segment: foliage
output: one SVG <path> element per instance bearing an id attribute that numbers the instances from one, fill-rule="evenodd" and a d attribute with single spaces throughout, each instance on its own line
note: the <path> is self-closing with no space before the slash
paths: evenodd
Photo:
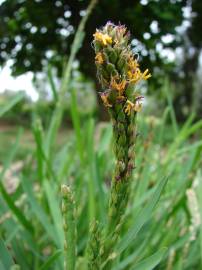
<path id="1" fill-rule="evenodd" d="M 57 1 L 48 2 L 46 1 L 5 1 L 0 7 L 0 20 L 1 28 L 0 37 L 2 37 L 1 45 L 4 52 L 0 56 L 0 62 L 3 63 L 9 58 L 13 59 L 14 63 L 12 67 L 13 74 L 18 75 L 30 70 L 35 72 L 42 70 L 42 67 L 47 65 L 47 61 L 58 67 L 61 75 L 62 64 L 71 47 L 72 37 L 79 22 L 84 13 L 88 1 Z M 165 0 L 157 1 L 124 1 L 119 0 L 111 1 L 105 0 L 99 2 L 87 25 L 85 39 L 79 55 L 81 66 L 87 76 L 95 77 L 94 70 L 91 64 L 92 62 L 93 54 L 89 46 L 92 40 L 92 35 L 94 31 L 98 26 L 103 25 L 110 19 L 117 24 L 120 22 L 128 26 L 137 42 L 134 42 L 136 52 L 143 56 L 144 65 L 152 68 L 160 66 L 162 63 L 161 55 L 156 50 L 156 45 L 165 34 L 173 34 L 179 36 L 170 44 L 163 44 L 163 47 L 171 47 L 175 48 L 182 44 L 182 40 L 176 31 L 176 26 L 181 25 L 184 18 L 182 8 L 186 6 L 187 0 L 169 2 Z M 150 38 L 144 38 L 144 33 L 149 33 Z M 152 30 L 151 23 L 156 24 L 156 29 Z"/>
<path id="2" fill-rule="evenodd" d="M 26 152 L 23 159 L 23 169 L 16 175 L 20 180 L 18 187 L 12 194 L 6 195 L 5 187 L 1 184 L 1 237 L 3 237 L 4 254 L 9 254 L 5 247 L 9 247 L 9 252 L 16 263 L 20 265 L 21 269 L 30 269 L 31 265 L 35 269 L 61 269 L 62 254 L 61 250 L 63 246 L 62 219 L 60 211 L 61 200 L 59 186 L 63 183 L 71 185 L 74 191 L 76 200 L 77 252 L 79 258 L 77 262 L 79 268 L 81 256 L 85 256 L 85 248 L 88 237 L 87 232 L 91 220 L 98 219 L 105 227 L 107 201 L 109 196 L 107 180 L 111 178 L 113 162 L 111 146 L 111 125 L 107 124 L 101 128 L 95 126 L 94 118 L 88 117 L 81 123 L 79 114 L 77 114 L 73 124 L 77 123 L 76 134 L 69 134 L 62 146 L 54 148 L 54 155 L 46 156 L 43 149 L 46 139 L 39 124 L 35 123 L 33 129 L 35 141 L 35 147 Z M 165 269 L 170 265 L 179 269 L 199 269 L 201 264 L 200 253 L 196 252 L 201 244 L 198 235 L 200 226 L 195 228 L 196 239 L 191 241 L 189 228 L 196 225 L 191 217 L 194 209 L 188 208 L 186 190 L 191 188 L 196 195 L 200 191 L 201 157 L 202 145 L 201 140 L 196 141 L 197 136 L 201 134 L 202 121 L 192 124 L 194 117 L 190 117 L 181 129 L 173 123 L 169 128 L 165 123 L 166 118 L 170 117 L 173 108 L 169 106 L 165 110 L 162 119 L 148 118 L 141 117 L 138 122 L 141 135 L 138 140 L 136 153 L 137 163 L 131 193 L 130 206 L 124 219 L 124 227 L 120 233 L 120 237 L 116 249 L 117 255 L 112 269 L 153 269 L 154 265 L 159 264 L 158 269 Z M 11 169 L 15 160 L 15 156 L 20 149 L 23 142 L 23 136 L 22 131 L 4 157 L 4 169 L 1 174 L 1 181 L 5 176 L 5 172 Z M 154 209 L 163 183 L 158 179 L 169 175 L 167 186 L 157 207 Z M 4 264 L 6 259 L 6 255 L 1 257 L 1 263 Z M 76 114 L 77 106 L 72 109 L 72 114 Z M 201 210 L 201 204 L 199 200 L 197 205 Z M 82 132 L 82 136 L 77 136 Z M 164 247 L 168 248 L 165 252 Z"/>
<path id="3" fill-rule="evenodd" d="M 9 124 L 14 124 L 17 122 L 25 126 L 29 127 L 31 122 L 34 115 L 39 114 L 44 125 L 47 126 L 49 122 L 51 113 L 54 109 L 57 96 L 53 99 L 44 98 L 40 98 L 37 102 L 33 102 L 27 97 L 25 92 L 21 91 L 16 96 L 16 92 L 6 91 L 0 95 L 0 106 L 7 111 L 0 110 L 1 122 Z M 80 115 L 84 118 L 89 115 L 96 115 L 97 110 L 96 105 L 96 98 L 92 82 L 88 80 L 86 80 L 78 70 L 74 70 L 71 82 L 70 89 L 76 93 L 75 97 L 78 103 L 78 108 Z M 66 125 L 71 126 L 71 118 L 70 114 L 71 100 L 70 94 L 66 92 L 64 104 L 64 108 L 63 123 Z M 10 110 L 6 105 L 12 106 Z M 52 92 L 54 86 L 50 87 Z M 13 103 L 9 102 L 13 99 Z"/>

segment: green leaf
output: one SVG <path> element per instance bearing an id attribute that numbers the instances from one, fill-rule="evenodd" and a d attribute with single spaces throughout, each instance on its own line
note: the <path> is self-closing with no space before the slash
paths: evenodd
<path id="1" fill-rule="evenodd" d="M 47 260 L 39 269 L 40 270 L 49 270 L 52 265 L 53 267 L 53 263 L 61 256 L 62 252 L 62 250 L 57 250 L 54 254 L 50 256 Z"/>
<path id="2" fill-rule="evenodd" d="M 4 269 L 6 270 L 10 268 L 13 264 L 13 262 L 12 258 L 5 245 L 2 239 L 0 237 L 0 257 L 1 255 L 0 260 L 0 268 L 1 270 L 5 270 Z M 2 265 L 4 268 L 2 269 Z"/>
<path id="3" fill-rule="evenodd" d="M 3 106 L 1 106 L 0 111 L 0 117 L 1 117 L 14 106 L 20 101 L 25 97 L 23 96 L 25 96 L 23 92 L 21 92 L 17 94 L 8 101 L 10 102 L 8 102 Z"/>
<path id="4" fill-rule="evenodd" d="M 98 155 L 100 156 L 104 154 L 104 153 L 108 151 L 109 147 L 112 137 L 112 130 L 111 125 L 108 125 L 102 132 L 102 136 L 101 134 L 100 139 L 98 147 Z"/>
<path id="5" fill-rule="evenodd" d="M 78 108 L 75 91 L 75 89 L 71 91 L 71 109 L 71 116 L 75 133 L 76 137 L 76 142 L 77 148 L 81 163 L 83 164 L 84 160 L 83 140 L 83 139 L 81 127 L 81 123 Z"/>
<path id="6" fill-rule="evenodd" d="M 55 83 L 53 77 L 52 71 L 52 67 L 50 63 L 48 66 L 48 73 L 47 71 L 48 78 L 50 85 L 50 87 L 52 91 L 55 102 L 56 101 L 58 100 L 58 96 Z"/>
<path id="7" fill-rule="evenodd" d="M 95 188 L 96 180 L 95 169 L 94 171 L 95 165 L 94 146 L 93 136 L 94 132 L 94 123 L 93 119 L 89 119 L 87 129 L 87 142 L 86 142 L 88 154 L 89 170 L 88 187 L 88 192 L 89 200 L 88 198 L 89 206 L 88 204 L 89 210 L 89 222 L 91 223 L 95 217 L 96 215 L 96 200 L 95 195 L 96 193 Z"/>
<path id="8" fill-rule="evenodd" d="M 18 149 L 20 140 L 22 135 L 22 131 L 24 131 L 20 128 L 17 133 L 16 135 L 16 139 L 14 143 L 10 146 L 12 147 L 8 150 L 8 155 L 5 157 L 3 165 L 3 169 L 0 174 L 0 181 L 1 181 L 4 175 L 4 174 L 9 167 L 10 167 L 13 160 L 14 159 Z"/>
<path id="9" fill-rule="evenodd" d="M 201 218 L 202 216 L 202 182 L 200 181 L 202 177 L 202 171 L 200 170 L 198 170 L 196 178 L 197 176 L 198 180 L 198 184 L 199 183 L 196 190 L 198 206 L 199 208 L 199 213 Z M 200 249 L 199 254 L 200 252 L 200 264 L 202 269 L 202 222 L 199 227 L 199 239 Z"/>
<path id="10" fill-rule="evenodd" d="M 151 218 L 153 209 L 154 209 L 156 205 L 159 200 L 161 194 L 168 180 L 168 178 L 166 178 L 160 182 L 157 187 L 151 199 L 149 199 L 147 204 L 146 205 L 139 213 L 136 218 L 134 223 L 128 233 L 123 238 L 119 243 L 117 249 L 118 253 L 122 253 L 134 240 L 137 234 L 145 223 Z"/>
<path id="11" fill-rule="evenodd" d="M 70 54 L 64 72 L 61 83 L 61 85 L 60 89 L 58 93 L 58 99 L 55 110 L 54 111 L 51 120 L 50 126 L 47 133 L 47 137 L 45 149 L 46 149 L 45 153 L 49 156 L 51 152 L 52 144 L 54 144 L 57 132 L 59 127 L 61 123 L 62 118 L 64 109 L 63 106 L 63 100 L 65 96 L 65 94 L 69 89 L 70 82 L 71 78 L 72 64 L 80 47 L 81 47 L 84 36 L 84 30 L 86 22 L 88 19 L 93 9 L 97 3 L 97 1 L 95 0 L 91 0 L 86 11 L 86 15 L 81 19 L 72 44 Z M 81 147 L 81 145 L 78 146 Z M 82 155 L 82 153 L 79 154 Z"/>
<path id="12" fill-rule="evenodd" d="M 170 114 L 173 128 L 173 132 L 174 132 L 176 136 L 177 134 L 179 129 L 178 126 L 176 118 L 175 112 L 172 101 L 172 98 L 170 94 L 170 87 L 171 87 L 168 80 L 166 78 L 164 85 L 164 89 L 166 96 L 168 104 L 168 106 L 170 110 Z"/>
<path id="13" fill-rule="evenodd" d="M 35 214 L 37 218 L 41 223 L 49 236 L 55 242 L 57 246 L 60 246 L 59 240 L 55 231 L 55 229 L 51 223 L 50 224 L 49 219 L 47 215 L 44 211 L 42 207 L 37 201 L 34 195 L 32 187 L 29 181 L 29 179 L 25 179 L 24 175 L 21 179 L 22 179 L 22 182 L 23 188 L 26 193 L 31 206 L 31 209 Z"/>
<path id="14" fill-rule="evenodd" d="M 149 257 L 143 260 L 138 263 L 133 267 L 130 268 L 130 270 L 151 270 L 159 264 L 165 254 L 167 250 L 167 248 L 162 248 L 162 249 L 158 251 Z"/>
<path id="15" fill-rule="evenodd" d="M 46 196 L 48 200 L 50 210 L 54 224 L 54 227 L 57 233 L 57 237 L 61 247 L 62 247 L 64 242 L 64 238 L 62 226 L 62 219 L 59 202 L 59 198 L 58 200 L 56 199 L 60 196 L 56 193 L 55 189 L 54 184 L 47 180 L 45 180 L 44 183 L 44 189 Z"/>
<path id="16" fill-rule="evenodd" d="M 132 262 L 134 262 L 142 253 L 146 248 L 147 242 L 147 240 L 144 240 L 142 244 L 137 247 L 132 254 L 129 255 L 120 262 L 119 262 L 111 269 L 114 270 L 121 270 L 128 269 L 128 266 L 132 264 Z"/>
<path id="17" fill-rule="evenodd" d="M 7 204 L 9 208 L 13 214 L 17 219 L 20 224 L 26 229 L 32 233 L 33 232 L 33 228 L 31 224 L 25 217 L 23 213 L 18 207 L 16 207 L 11 196 L 7 194 L 7 193 L 1 181 L 0 184 L 0 193 L 1 193 L 3 198 Z"/>
<path id="18" fill-rule="evenodd" d="M 43 129 L 42 125 L 41 120 L 40 118 L 36 118 L 33 123 L 33 134 L 35 139 L 36 149 L 37 167 L 38 176 L 40 181 L 44 180 L 43 179 L 44 173 L 44 154 L 42 146 L 43 144 Z"/>
<path id="19" fill-rule="evenodd" d="M 0 193 L 7 204 L 8 207 L 13 214 L 17 219 L 20 224 L 26 229 L 32 233 L 33 232 L 33 228 L 31 224 L 26 218 L 21 210 L 17 207 L 16 206 L 12 198 L 9 194 L 7 194 L 6 190 L 3 185 L 2 180 L 3 176 L 6 171 L 10 166 L 17 152 L 18 147 L 20 138 L 21 138 L 22 132 L 21 128 L 18 132 L 16 140 L 14 144 L 13 144 L 9 153 L 5 160 L 2 172 L 0 174 Z"/>
<path id="20" fill-rule="evenodd" d="M 72 166 L 74 166 L 74 163 L 76 159 L 76 157 L 73 158 L 72 145 L 72 139 L 70 144 L 68 140 L 68 142 L 62 146 L 62 148 L 57 154 L 55 157 L 54 164 L 54 168 L 56 169 L 57 175 L 57 180 L 61 183 L 66 179 L 68 178 L 68 174 Z"/>

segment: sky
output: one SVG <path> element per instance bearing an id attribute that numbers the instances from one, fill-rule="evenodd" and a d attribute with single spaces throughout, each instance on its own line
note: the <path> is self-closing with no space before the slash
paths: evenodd
<path id="1" fill-rule="evenodd" d="M 4 67 L 4 68 L 0 70 L 0 93 L 2 93 L 6 90 L 10 90 L 16 92 L 20 90 L 25 90 L 26 94 L 30 97 L 32 101 L 37 101 L 39 95 L 38 94 L 32 82 L 33 77 L 33 73 L 31 72 L 27 72 L 27 73 L 22 75 L 15 78 L 11 76 L 11 71 L 10 67 L 12 64 L 12 60 L 8 60 L 7 64 Z"/>

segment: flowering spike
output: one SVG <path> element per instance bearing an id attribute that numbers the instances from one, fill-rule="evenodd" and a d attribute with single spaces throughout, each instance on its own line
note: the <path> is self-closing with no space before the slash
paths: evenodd
<path id="1" fill-rule="evenodd" d="M 95 57 L 95 62 L 98 64 L 103 64 L 104 62 L 104 58 L 102 53 L 100 52 L 98 52 Z"/>
<path id="2" fill-rule="evenodd" d="M 99 42 L 103 45 L 106 46 L 107 44 L 111 44 L 112 43 L 112 39 L 108 34 L 104 34 L 98 31 L 96 31 L 96 33 L 94 35 L 95 40 Z"/>
<path id="3" fill-rule="evenodd" d="M 113 106 L 109 103 L 108 98 L 108 93 L 106 92 L 101 92 L 100 95 L 103 102 L 106 107 L 111 107 Z"/>
<path id="4" fill-rule="evenodd" d="M 146 80 L 151 77 L 151 74 L 147 72 L 149 72 L 149 71 L 147 68 L 142 75 L 142 79 Z"/>
<path id="5" fill-rule="evenodd" d="M 118 237 L 118 233 L 120 229 L 121 220 L 128 201 L 131 179 L 132 181 L 132 172 L 135 167 L 134 163 L 135 155 L 134 149 L 136 137 L 136 115 L 141 109 L 141 103 L 142 97 L 135 92 L 135 86 L 142 80 L 147 80 L 151 75 L 147 69 L 142 73 L 137 59 L 131 48 L 129 41 L 130 35 L 125 26 L 120 24 L 115 26 L 112 22 L 108 22 L 104 27 L 95 31 L 93 43 L 96 55 L 95 58 L 95 63 L 97 67 L 97 74 L 103 90 L 100 94 L 103 104 L 107 107 L 112 119 L 113 125 L 114 149 L 116 157 L 116 163 L 115 170 L 111 185 L 111 191 L 109 203 L 108 218 L 108 224 L 106 230 L 106 241 L 104 244 L 104 251 L 102 257 L 102 262 L 111 261 L 107 256 L 113 253 L 113 247 Z M 107 263 L 105 269 L 111 269 L 110 263 Z"/>
<path id="6" fill-rule="evenodd" d="M 108 103 L 112 105 L 112 107 L 119 101 L 121 96 L 123 100 L 131 100 L 131 102 L 135 102 L 132 98 L 131 91 L 138 82 L 142 80 L 146 80 L 152 76 L 147 68 L 143 73 L 141 70 L 138 62 L 133 52 L 129 43 L 129 39 L 130 35 L 125 26 L 120 24 L 116 25 L 109 21 L 105 26 L 100 29 L 97 29 L 95 33 L 93 42 L 96 54 L 95 58 L 95 62 L 98 69 L 98 77 L 102 85 L 104 92 L 106 89 L 110 89 L 108 96 Z M 103 99 L 105 105 L 107 104 Z"/>
<path id="7" fill-rule="evenodd" d="M 75 216 L 74 211 L 75 213 L 75 208 L 73 194 L 69 186 L 63 185 L 61 187 L 62 202 L 62 206 L 63 226 L 64 234 L 65 238 L 64 247 L 64 269 L 75 269 L 76 259 L 76 231 Z"/>

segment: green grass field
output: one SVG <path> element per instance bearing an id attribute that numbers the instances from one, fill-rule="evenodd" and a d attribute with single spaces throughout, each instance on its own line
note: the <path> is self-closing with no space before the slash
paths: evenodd
<path id="1" fill-rule="evenodd" d="M 75 202 L 75 216 L 77 232 L 77 269 L 85 269 L 86 259 L 85 250 L 88 238 L 89 225 L 94 219 L 99 220 L 101 228 L 105 226 L 107 215 L 106 211 L 108 202 L 109 185 L 113 170 L 114 162 L 112 147 L 112 131 L 110 123 L 96 125 L 94 118 L 89 117 L 81 124 L 75 105 L 72 112 L 74 127 L 73 132 L 63 131 L 61 144 L 61 136 L 58 137 L 56 144 L 48 143 L 49 131 L 43 131 L 38 118 L 33 124 L 32 135 L 20 128 L 14 128 L 13 132 L 1 133 L 1 156 L 3 168 L 1 172 L 1 195 L 0 199 L 1 207 L 1 269 L 8 269 L 14 262 L 19 265 L 21 269 L 61 269 L 64 254 L 63 249 L 64 235 L 62 227 L 60 186 L 64 183 L 71 186 L 74 194 Z M 136 168 L 134 174 L 129 207 L 124 218 L 124 225 L 115 249 L 116 256 L 113 260 L 113 269 L 153 269 L 157 264 L 159 269 L 201 269 L 201 240 L 199 236 L 201 227 L 197 220 L 197 215 L 200 215 L 202 209 L 201 192 L 201 154 L 202 148 L 201 133 L 202 121 L 193 122 L 194 118 L 190 117 L 183 126 L 177 127 L 175 121 L 169 125 L 165 124 L 171 117 L 172 108 L 168 106 L 165 110 L 161 119 L 157 119 L 139 115 L 138 124 L 139 136 L 136 148 Z M 16 187 L 8 194 L 9 188 L 6 184 L 5 180 L 9 170 L 11 170 L 10 177 L 17 181 Z M 15 171 L 15 164 L 21 160 L 20 170 Z"/>

